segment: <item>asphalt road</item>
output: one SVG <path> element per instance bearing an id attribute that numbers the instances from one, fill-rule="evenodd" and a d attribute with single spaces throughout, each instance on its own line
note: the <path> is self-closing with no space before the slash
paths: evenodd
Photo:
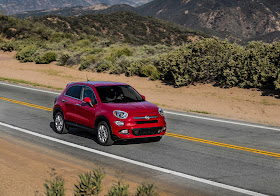
<path id="1" fill-rule="evenodd" d="M 163 173 L 158 170 L 150 169 L 131 163 L 125 162 L 89 152 L 19 132 L 16 130 L 0 125 L 0 133 L 5 134 L 48 147 L 64 153 L 68 153 L 74 156 L 91 161 L 96 161 L 100 165 L 104 165 L 121 169 L 125 171 L 134 173 L 158 180 L 167 181 L 177 186 L 177 195 L 185 195 L 184 190 L 192 191 L 200 195 L 243 195 L 242 191 L 227 188 L 226 185 L 251 191 L 251 195 L 258 193 L 269 195 L 280 195 L 280 129 L 258 128 L 259 125 L 248 126 L 240 125 L 238 121 L 230 121 L 238 124 L 214 121 L 218 118 L 211 117 L 213 120 L 202 119 L 184 116 L 183 115 L 188 113 L 178 113 L 182 115 L 166 113 L 167 131 L 172 134 L 165 136 L 159 143 L 150 143 L 145 140 L 141 140 L 126 142 L 119 142 L 112 146 L 108 147 L 101 146 L 96 143 L 93 135 L 76 129 L 71 129 L 69 134 L 65 135 L 59 135 L 54 132 L 52 128 L 52 112 L 0 99 L 0 122 L 18 127 L 55 138 L 129 159 L 140 162 L 188 175 L 215 182 L 221 183 L 221 186 L 212 185 L 202 180 L 193 180 L 183 176 Z M 46 107 L 52 108 L 54 99 L 57 95 L 48 93 L 35 91 L 4 85 L 0 83 L 0 97 L 2 97 Z M 265 151 L 262 155 L 258 150 Z"/>

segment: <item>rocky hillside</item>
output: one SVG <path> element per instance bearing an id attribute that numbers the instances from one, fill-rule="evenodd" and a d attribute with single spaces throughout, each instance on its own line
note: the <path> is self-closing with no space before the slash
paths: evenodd
<path id="1" fill-rule="evenodd" d="M 138 6 L 142 5 L 151 1 L 152 0 L 58 0 L 60 1 L 54 0 L 1 0 L 0 3 L 0 11 L 5 13 L 6 14 L 10 15 L 27 11 L 46 10 L 51 9 L 55 9 L 65 7 L 85 6 L 89 6 L 93 5 L 100 4 L 100 3 L 109 5 L 120 4 L 127 4 L 133 6 Z"/>
<path id="2" fill-rule="evenodd" d="M 128 5 L 116 5 L 109 7 L 103 6 L 99 6 L 99 10 L 95 7 L 84 7 L 68 8 L 35 12 L 30 12 L 18 15 L 19 17 L 23 18 L 27 16 L 40 16 L 48 14 L 64 15 L 68 16 L 79 15 L 103 13 L 111 13 L 121 11 L 128 11 L 137 13 L 141 15 L 150 16 L 169 21 L 182 25 L 189 28 L 201 31 L 207 34 L 213 35 L 221 38 L 230 40 L 233 42 L 243 43 L 252 40 L 261 40 L 267 42 L 271 42 L 280 40 L 279 36 L 280 32 L 280 0 L 214 0 L 155 0 L 136 8 Z"/>
<path id="3" fill-rule="evenodd" d="M 264 37 L 269 41 L 279 40 L 279 37 L 273 36 L 273 32 L 280 31 L 280 0 L 231 0 L 233 1 L 225 0 L 155 0 L 138 8 L 139 13 L 150 16 L 152 16 L 177 23 L 193 29 L 201 30 L 205 32 L 215 34 L 221 37 L 226 37 L 231 38 L 236 37 L 243 40 Z M 268 37 L 264 36 L 268 34 Z"/>

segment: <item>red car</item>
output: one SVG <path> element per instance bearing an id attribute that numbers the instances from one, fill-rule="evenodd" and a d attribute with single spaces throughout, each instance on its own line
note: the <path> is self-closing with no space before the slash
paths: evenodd
<path id="1" fill-rule="evenodd" d="M 65 90 L 59 96 L 55 98 L 53 112 L 54 123 L 55 131 L 58 133 L 67 133 L 70 126 L 96 132 L 97 140 L 101 145 L 112 145 L 117 140 L 124 140 L 138 138 L 149 138 L 150 140 L 155 142 L 160 140 L 166 131 L 166 124 L 163 111 L 155 105 L 146 101 L 144 96 L 139 94 L 135 89 L 128 85 L 123 83 L 109 82 L 80 82 L 76 83 L 71 83 L 67 85 Z"/>

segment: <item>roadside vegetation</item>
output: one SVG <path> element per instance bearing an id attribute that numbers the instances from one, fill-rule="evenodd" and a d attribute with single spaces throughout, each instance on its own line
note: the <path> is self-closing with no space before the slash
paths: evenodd
<path id="1" fill-rule="evenodd" d="M 103 189 L 102 182 L 105 176 L 105 172 L 99 168 L 84 174 L 79 174 L 79 181 L 74 185 L 74 189 L 73 194 L 76 196 L 98 196 Z M 66 191 L 65 186 L 64 188 L 65 182 L 61 176 L 57 176 L 54 168 L 52 168 L 50 173 L 50 179 L 47 179 L 44 184 L 45 190 L 45 196 L 64 196 Z M 124 183 L 120 181 L 111 187 L 107 192 L 106 196 L 127 196 L 131 195 L 128 189 L 130 185 Z M 155 185 L 151 184 L 144 183 L 136 189 L 135 196 L 154 196 L 158 195 Z"/>
<path id="2" fill-rule="evenodd" d="M 248 88 L 266 88 L 274 90 L 280 90 L 280 42 L 269 44 L 258 42 L 251 42 L 245 46 L 238 45 L 212 38 L 207 38 L 201 34 L 176 25 L 147 17 L 142 17 L 131 13 L 121 12 L 116 14 L 102 15 L 89 15 L 77 17 L 46 16 L 33 19 L 29 18 L 22 20 L 4 15 L 0 16 L 0 49 L 6 51 L 17 51 L 15 58 L 22 62 L 34 62 L 38 64 L 46 64 L 56 61 L 59 66 L 79 66 L 79 70 L 84 70 L 96 72 L 106 72 L 112 74 L 124 74 L 128 76 L 135 76 L 148 77 L 152 80 L 161 80 L 166 83 L 177 87 L 200 83 L 212 83 L 216 86 L 227 88 L 233 87 Z M 196 38 L 191 41 L 189 37 Z"/>

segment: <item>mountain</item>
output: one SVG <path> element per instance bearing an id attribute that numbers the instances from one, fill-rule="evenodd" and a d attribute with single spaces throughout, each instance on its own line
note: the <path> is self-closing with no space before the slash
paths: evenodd
<path id="1" fill-rule="evenodd" d="M 184 26 L 222 37 L 236 39 L 247 40 L 264 37 L 268 42 L 279 40 L 279 37 L 275 36 L 275 32 L 280 32 L 280 0 L 155 0 L 151 2 L 139 7 L 138 12 L 142 14 L 155 17 L 166 20 L 171 21 Z"/>
<path id="2" fill-rule="evenodd" d="M 115 41 L 120 41 L 137 45 L 147 44 L 152 45 L 156 44 L 175 45 L 179 45 L 196 40 L 202 39 L 205 35 L 188 29 L 179 25 L 150 17 L 143 16 L 129 12 L 118 12 L 116 13 L 108 14 L 86 15 L 74 17 L 70 17 L 50 15 L 40 17 L 36 17 L 31 19 L 26 19 L 27 21 L 32 20 L 35 24 L 39 23 L 58 32 L 69 33 L 75 35 L 91 35 L 108 38 Z M 15 32 L 8 32 L 8 34 L 18 34 Z M 20 31 L 22 31 L 21 28 L 14 28 Z M 3 28 L 8 30 L 13 28 L 8 28 Z"/>
<path id="3" fill-rule="evenodd" d="M 65 8 L 58 8 L 45 10 L 31 11 L 16 14 L 16 17 L 24 19 L 24 18 L 29 17 L 34 17 L 48 15 L 72 16 L 77 16 L 93 14 L 106 14 L 118 12 L 123 11 L 127 11 L 137 13 L 136 8 L 126 4 L 122 4 L 109 6 L 106 4 L 95 4 L 97 5 L 87 6 L 81 6 Z"/>
<path id="4" fill-rule="evenodd" d="M 91 14 L 106 13 L 112 13 L 120 11 L 128 11 L 140 14 L 146 16 L 150 16 L 176 23 L 186 27 L 190 29 L 194 29 L 223 39 L 227 39 L 232 42 L 245 43 L 252 40 L 258 40 L 267 42 L 271 42 L 280 40 L 279 34 L 280 34 L 280 0 L 155 0 L 141 6 L 133 7 L 131 5 L 115 5 L 106 7 L 105 4 L 102 9 L 96 9 L 92 7 L 85 7 L 65 8 L 32 12 L 29 12 L 17 15 L 18 17 L 23 18 L 27 16 L 40 16 L 50 14 L 63 15 L 67 16 Z M 138 1 L 141 5 L 145 1 Z"/>
<path id="5" fill-rule="evenodd" d="M 111 5 L 118 4 L 126 4 L 132 6 L 139 6 L 149 2 L 150 0 L 0 0 L 0 11 L 6 13 L 4 14 L 10 15 L 27 11 L 46 10 L 51 9 L 55 9 L 65 7 L 87 6 L 95 5 L 100 3 L 103 4 Z"/>

